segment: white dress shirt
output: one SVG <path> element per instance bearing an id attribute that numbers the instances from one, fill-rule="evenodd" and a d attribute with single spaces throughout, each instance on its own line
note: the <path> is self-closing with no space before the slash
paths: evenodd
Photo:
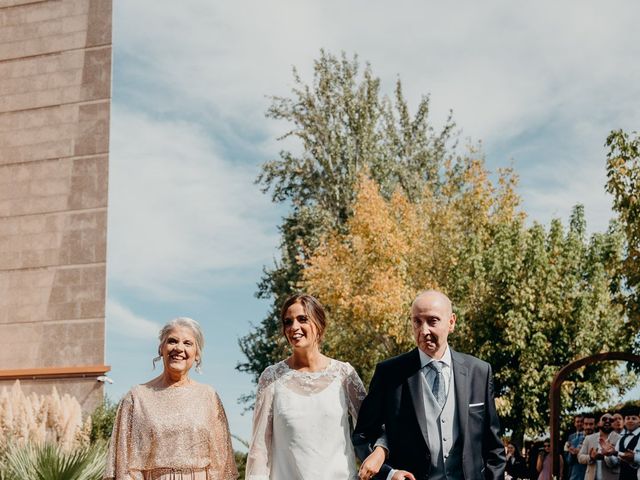
<path id="1" fill-rule="evenodd" d="M 434 361 L 439 361 L 442 365 L 442 371 L 445 387 L 445 395 L 448 395 L 451 382 L 451 365 L 452 361 L 449 347 L 447 345 L 446 349 L 441 359 L 437 360 L 431 357 L 420 349 L 418 349 L 421 363 L 421 368 L 423 368 L 430 363 Z M 431 386 L 437 374 L 433 368 L 427 368 L 425 371 L 425 375 L 428 385 Z"/>
<path id="2" fill-rule="evenodd" d="M 433 361 L 440 361 L 442 364 L 442 371 L 445 388 L 445 393 L 448 398 L 451 383 L 452 367 L 452 360 L 449 346 L 448 345 L 441 359 L 435 359 L 420 349 L 418 349 L 421 365 L 421 369 Z M 426 368 L 425 373 L 426 381 L 429 388 L 432 384 L 437 374 L 433 368 Z M 392 469 L 389 473 L 386 480 L 391 480 L 397 469 Z M 426 399 L 423 400 L 426 404 Z"/>
<path id="3" fill-rule="evenodd" d="M 620 453 L 622 453 L 626 448 L 622 445 L 624 434 L 621 434 L 620 438 L 616 444 L 616 450 L 618 450 L 618 456 L 614 456 L 616 455 L 605 457 L 605 462 L 610 466 L 614 466 L 620 464 L 621 460 L 619 458 Z M 638 469 L 638 466 L 640 466 L 640 443 L 639 441 L 634 450 L 634 458 L 631 467 Z M 640 426 L 630 433 L 635 436 L 640 435 Z M 630 442 L 633 437 L 627 437 L 625 443 L 626 446 Z M 640 480 L 640 470 L 639 468 L 638 480 Z"/>

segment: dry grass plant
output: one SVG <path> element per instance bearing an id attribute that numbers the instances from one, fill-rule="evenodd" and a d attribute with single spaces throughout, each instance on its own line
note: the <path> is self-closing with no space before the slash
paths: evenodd
<path id="1" fill-rule="evenodd" d="M 88 447 L 91 429 L 91 417 L 83 421 L 81 407 L 76 398 L 66 394 L 61 396 L 54 387 L 49 395 L 38 395 L 34 392 L 26 396 L 17 380 L 14 384 L 9 390 L 5 386 L 0 392 L 0 451 L 4 451 L 11 442 L 20 445 L 30 443 L 38 445 L 55 444 L 62 452 L 69 452 L 78 448 Z"/>

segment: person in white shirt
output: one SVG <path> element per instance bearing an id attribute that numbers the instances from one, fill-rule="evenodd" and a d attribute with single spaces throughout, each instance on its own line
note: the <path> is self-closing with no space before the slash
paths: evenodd
<path id="1" fill-rule="evenodd" d="M 620 437 L 614 448 L 603 448 L 603 452 L 607 465 L 615 466 L 619 464 L 620 470 L 619 480 L 638 480 L 638 470 L 640 466 L 640 409 L 636 408 L 626 413 L 624 418 L 625 428 L 624 434 Z"/>
<path id="2" fill-rule="evenodd" d="M 603 448 L 611 447 L 615 446 L 620 436 L 618 433 L 613 430 L 613 417 L 610 413 L 606 413 L 601 416 L 599 423 L 600 431 L 587 435 L 578 454 L 578 462 L 588 466 L 583 480 L 618 480 L 620 471 L 618 465 L 607 465 L 604 461 Z"/>

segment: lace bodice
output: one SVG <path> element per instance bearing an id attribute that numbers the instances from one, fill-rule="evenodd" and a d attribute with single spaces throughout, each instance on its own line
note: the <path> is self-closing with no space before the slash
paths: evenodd
<path id="1" fill-rule="evenodd" d="M 291 369 L 284 360 L 267 368 L 260 376 L 254 414 L 252 440 L 247 461 L 247 479 L 253 480 L 324 479 L 348 479 L 357 478 L 357 473 L 350 434 L 366 391 L 356 372 L 350 364 L 331 359 L 326 369 L 318 372 L 301 372 Z"/>
<path id="2" fill-rule="evenodd" d="M 237 474 L 226 415 L 218 395 L 211 387 L 199 383 L 171 388 L 157 388 L 140 384 L 126 394 L 119 406 L 111 440 L 104 479 L 141 480 L 149 478 L 161 478 L 165 474 L 185 473 L 183 478 L 202 478 L 220 480 L 236 480 Z"/>

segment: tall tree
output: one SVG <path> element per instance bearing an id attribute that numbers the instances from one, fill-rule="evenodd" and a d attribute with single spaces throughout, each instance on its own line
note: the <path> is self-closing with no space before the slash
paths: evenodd
<path id="1" fill-rule="evenodd" d="M 576 206 L 567 229 L 557 220 L 552 221 L 549 229 L 537 224 L 527 228 L 513 224 L 501 226 L 494 232 L 492 241 L 482 256 L 481 267 L 473 270 L 473 278 L 467 298 L 477 298 L 470 306 L 463 296 L 460 301 L 462 324 L 455 341 L 459 347 L 489 361 L 494 367 L 501 417 L 506 426 L 514 430 L 514 438 L 521 439 L 524 432 L 535 433 L 543 432 L 549 418 L 548 401 L 549 386 L 554 374 L 569 362 L 596 353 L 629 348 L 630 338 L 625 331 L 625 318 L 622 310 L 615 300 L 617 293 L 617 265 L 621 258 L 622 237 L 615 228 L 587 239 L 583 208 Z M 579 370 L 563 385 L 562 404 L 569 412 L 607 401 L 613 387 L 624 393 L 634 379 L 620 373 L 612 363 L 602 363 Z"/>
<path id="2" fill-rule="evenodd" d="M 622 270 L 625 286 L 623 297 L 629 321 L 625 327 L 636 335 L 636 352 L 640 353 L 640 334 L 637 333 L 640 328 L 640 159 L 640 137 L 637 132 L 629 134 L 621 130 L 611 131 L 606 141 L 606 146 L 610 148 L 607 157 L 607 191 L 613 195 L 614 199 L 613 207 L 617 214 L 626 239 L 625 254 Z"/>
<path id="3" fill-rule="evenodd" d="M 320 237 L 329 230 L 341 230 L 352 213 L 356 182 L 360 173 L 367 170 L 377 182 L 386 198 L 399 186 L 410 198 L 417 198 L 425 184 L 433 183 L 437 188 L 440 168 L 450 156 L 449 149 L 455 125 L 449 117 L 440 131 L 436 131 L 429 121 L 429 98 L 421 98 L 413 117 L 403 94 L 401 82 L 397 81 L 392 99 L 380 94 L 380 80 L 374 76 L 369 65 L 361 69 L 356 57 L 349 60 L 343 52 L 341 58 L 321 50 L 320 58 L 314 62 L 313 83 L 307 86 L 294 68 L 294 86 L 290 97 L 273 97 L 266 117 L 288 122 L 292 127 L 280 138 L 296 138 L 298 150 L 282 150 L 278 159 L 266 163 L 258 180 L 265 192 L 271 192 L 273 202 L 290 204 L 291 210 L 280 225 L 281 241 L 281 256 L 273 267 L 265 269 L 257 293 L 258 297 L 272 300 L 272 306 L 267 317 L 239 342 L 247 361 L 238 365 L 239 370 L 252 373 L 256 379 L 265 367 L 285 356 L 285 346 L 281 339 L 277 312 L 285 297 L 293 292 L 301 279 L 301 259 L 318 246 Z"/>
<path id="4" fill-rule="evenodd" d="M 490 181 L 482 160 L 469 157 L 445 166 L 444 179 L 437 194 L 428 185 L 416 202 L 399 190 L 389 199 L 384 198 L 373 180 L 362 177 L 352 215 L 341 230 L 327 233 L 314 253 L 305 259 L 303 288 L 323 299 L 334 325 L 326 334 L 325 348 L 328 354 L 350 360 L 367 381 L 377 361 L 413 347 L 408 316 L 411 301 L 419 290 L 431 287 L 443 290 L 454 300 L 459 318 L 456 332 L 450 338 L 455 347 L 489 361 L 494 367 L 498 406 L 505 427 L 514 431 L 514 438 L 521 440 L 526 429 L 530 434 L 543 431 L 548 420 L 548 392 L 551 379 L 558 369 L 576 358 L 629 345 L 629 337 L 620 333 L 625 317 L 612 300 L 612 288 L 615 294 L 615 266 L 621 256 L 621 236 L 615 230 L 586 239 L 583 208 L 575 208 L 567 231 L 557 219 L 547 230 L 540 225 L 526 227 L 516 209 L 519 200 L 513 189 L 516 180 L 511 172 L 503 172 L 496 185 Z M 613 364 L 602 364 L 580 370 L 565 384 L 563 404 L 571 411 L 604 400 L 612 387 L 627 388 L 630 378 L 621 376 Z"/>

